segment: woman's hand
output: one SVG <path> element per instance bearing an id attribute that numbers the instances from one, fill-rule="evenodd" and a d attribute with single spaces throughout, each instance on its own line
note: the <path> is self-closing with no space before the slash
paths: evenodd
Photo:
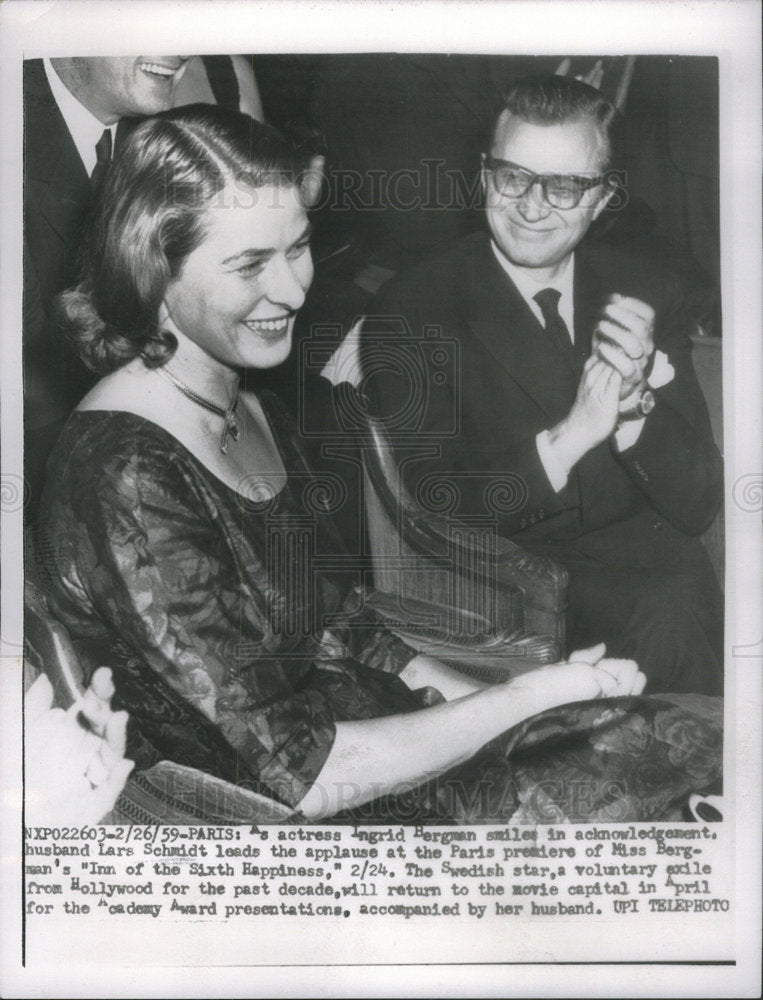
<path id="1" fill-rule="evenodd" d="M 615 697 L 641 694 L 647 680 L 634 660 L 604 658 L 606 646 L 601 643 L 596 646 L 571 653 L 567 662 L 546 666 L 522 675 L 509 683 L 512 690 L 533 699 L 535 713 L 567 703 L 605 697 Z"/>
<path id="2" fill-rule="evenodd" d="M 642 694 L 646 683 L 646 678 L 634 660 L 624 659 L 604 658 L 606 648 L 603 642 L 594 647 L 574 652 L 568 658 L 567 665 L 579 664 L 591 671 L 591 679 L 600 689 L 598 693 L 594 693 L 589 697 L 616 697 Z"/>
<path id="3" fill-rule="evenodd" d="M 134 765 L 132 761 L 125 759 L 127 712 L 112 712 L 110 703 L 114 688 L 110 669 L 102 667 L 95 671 L 89 687 L 82 697 L 66 711 L 52 707 L 53 691 L 47 676 L 41 675 L 28 690 L 25 697 L 26 814 L 30 823 L 79 824 L 97 824 L 113 807 Z"/>

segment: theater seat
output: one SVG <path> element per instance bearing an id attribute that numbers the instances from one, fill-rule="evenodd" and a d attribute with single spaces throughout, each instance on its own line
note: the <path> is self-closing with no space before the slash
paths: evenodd
<path id="1" fill-rule="evenodd" d="M 565 652 L 566 570 L 550 560 L 531 554 L 513 542 L 496 535 L 493 524 L 472 522 L 423 510 L 409 495 L 398 472 L 393 449 L 383 423 L 371 416 L 353 386 L 344 381 L 335 387 L 337 405 L 347 413 L 362 414 L 362 426 L 355 437 L 363 462 L 366 518 L 376 592 L 369 601 L 396 632 L 412 645 L 483 679 L 500 680 L 561 658 Z"/>

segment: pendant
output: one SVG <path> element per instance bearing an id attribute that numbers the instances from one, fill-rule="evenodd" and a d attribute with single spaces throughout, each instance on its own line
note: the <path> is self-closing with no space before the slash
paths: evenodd
<path id="1" fill-rule="evenodd" d="M 228 437 L 232 437 L 234 441 L 238 441 L 240 436 L 238 427 L 236 421 L 234 408 L 225 412 L 224 419 L 224 425 L 220 445 L 221 452 L 227 455 L 228 445 Z"/>

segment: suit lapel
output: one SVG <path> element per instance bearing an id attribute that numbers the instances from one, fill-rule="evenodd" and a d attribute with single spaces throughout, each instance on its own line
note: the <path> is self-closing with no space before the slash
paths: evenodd
<path id="1" fill-rule="evenodd" d="M 555 420 L 568 411 L 577 388 L 578 376 L 560 351 L 546 335 L 545 331 L 496 259 L 487 238 L 483 236 L 471 261 L 471 273 L 466 275 L 464 310 L 466 322 L 481 344 L 550 418 Z"/>
<path id="2" fill-rule="evenodd" d="M 25 179 L 28 186 L 27 196 L 59 237 L 67 244 L 76 234 L 84 208 L 88 204 L 90 195 L 90 182 L 81 159 L 48 85 L 42 60 L 31 60 L 24 63 L 25 151 Z"/>

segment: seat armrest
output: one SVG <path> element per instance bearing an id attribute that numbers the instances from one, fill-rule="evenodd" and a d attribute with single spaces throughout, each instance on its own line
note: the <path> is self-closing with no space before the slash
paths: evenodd
<path id="1" fill-rule="evenodd" d="M 552 636 L 537 634 L 523 630 L 497 630 L 481 615 L 444 604 L 374 590 L 367 598 L 368 605 L 380 616 L 387 626 L 418 651 L 441 659 L 462 660 L 466 663 L 500 661 L 503 665 L 498 672 L 513 674 L 520 660 L 533 660 L 535 664 L 555 662 L 560 658 L 561 650 Z"/>
<path id="2" fill-rule="evenodd" d="M 470 572 L 486 575 L 495 569 L 499 575 L 499 581 L 539 592 L 562 593 L 568 585 L 568 574 L 565 568 L 549 558 L 531 553 L 515 542 L 498 535 L 493 536 L 488 544 L 476 537 L 468 547 L 453 539 L 453 530 L 459 526 L 458 518 L 446 519 L 439 515 L 417 514 L 411 516 L 407 527 L 416 533 L 415 537 L 425 551 L 434 556 L 448 552 L 449 556 L 462 557 L 459 563 Z M 480 556 L 482 570 L 474 562 L 474 555 Z"/>

